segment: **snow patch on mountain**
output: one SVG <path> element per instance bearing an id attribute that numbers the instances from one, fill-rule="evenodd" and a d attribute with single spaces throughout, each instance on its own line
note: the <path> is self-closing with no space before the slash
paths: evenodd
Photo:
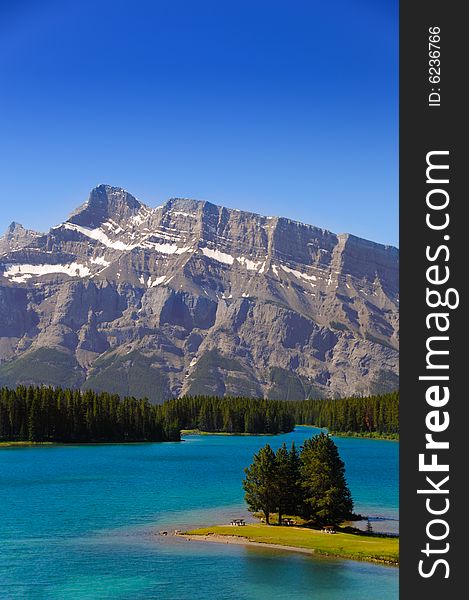
<path id="1" fill-rule="evenodd" d="M 87 277 L 90 273 L 90 269 L 84 265 L 75 262 L 67 264 L 38 264 L 34 265 L 30 264 L 14 264 L 8 263 L 4 265 L 5 269 L 4 270 L 3 275 L 13 281 L 19 283 L 23 282 L 32 277 L 58 273 L 63 273 L 72 277 Z"/>
<path id="2" fill-rule="evenodd" d="M 175 254 L 182 254 L 190 251 L 192 249 L 189 247 L 180 247 L 175 244 L 167 243 L 163 243 L 153 242 L 148 240 L 141 244 L 137 244 L 136 246 L 140 246 L 146 248 L 151 249 L 157 252 L 170 255 Z"/>
<path id="3" fill-rule="evenodd" d="M 201 248 L 202 253 L 206 256 L 218 262 L 226 264 L 231 265 L 233 264 L 235 259 L 232 255 L 219 251 L 221 250 L 207 248 L 203 247 L 205 248 Z"/>
<path id="4" fill-rule="evenodd" d="M 247 268 L 245 269 L 251 270 L 255 270 L 257 271 L 262 264 L 262 261 L 259 261 L 255 262 L 242 256 L 243 257 L 237 257 L 236 260 L 241 264 Z"/>
<path id="5" fill-rule="evenodd" d="M 153 280 L 153 282 L 151 277 L 148 279 L 147 284 L 148 287 L 155 287 L 159 285 L 165 281 L 166 277 L 165 275 L 157 277 Z"/>
<path id="6" fill-rule="evenodd" d="M 317 277 L 314 275 L 308 275 L 306 274 L 281 264 L 280 267 L 286 272 L 291 274 L 300 279 L 303 279 L 309 281 L 316 281 Z"/>
<path id="7" fill-rule="evenodd" d="M 108 261 L 103 257 L 100 256 L 96 257 L 92 257 L 91 259 L 91 263 L 99 265 L 106 267 L 110 265 L 110 261 Z"/>
<path id="8" fill-rule="evenodd" d="M 79 232 L 89 238 L 99 242 L 104 245 L 110 248 L 118 250 L 129 250 L 134 248 L 138 244 L 125 244 L 124 242 L 117 240 L 118 241 L 113 241 L 99 228 L 92 229 L 72 223 L 67 222 L 61 225 L 66 229 Z"/>

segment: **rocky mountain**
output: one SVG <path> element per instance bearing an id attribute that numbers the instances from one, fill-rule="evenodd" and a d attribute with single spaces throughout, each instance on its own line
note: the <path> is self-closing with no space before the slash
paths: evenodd
<path id="1" fill-rule="evenodd" d="M 69 219 L 42 235 L 12 224 L 0 242 L 0 384 L 37 383 L 87 388 L 148 397 L 156 402 L 183 393 L 233 394 L 293 399 L 375 393 L 398 387 L 398 250 L 346 234 L 338 234 L 280 217 L 266 217 L 190 199 L 173 198 L 158 208 L 147 207 L 122 188 L 99 185 Z"/>
<path id="2" fill-rule="evenodd" d="M 41 236 L 42 234 L 24 228 L 20 223 L 12 222 L 5 233 L 0 239 L 0 256 L 13 250 L 17 250 L 33 242 L 35 238 Z"/>

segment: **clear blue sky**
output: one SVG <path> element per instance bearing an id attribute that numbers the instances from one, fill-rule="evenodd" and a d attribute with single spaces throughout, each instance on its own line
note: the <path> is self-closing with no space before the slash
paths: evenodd
<path id="1" fill-rule="evenodd" d="M 99 182 L 122 186 L 152 207 L 172 196 L 190 197 L 270 215 L 282 215 L 340 232 L 349 232 L 384 243 L 398 244 L 398 0 L 282 0 L 211 0 L 82 0 L 2 1 L 0 11 L 0 121 L 1 231 L 13 220 L 43 231 L 63 220 Z"/>

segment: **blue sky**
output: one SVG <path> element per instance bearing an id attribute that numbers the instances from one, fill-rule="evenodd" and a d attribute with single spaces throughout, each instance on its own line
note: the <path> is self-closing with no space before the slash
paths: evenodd
<path id="1" fill-rule="evenodd" d="M 154 0 L 2 1 L 0 11 L 0 119 L 1 231 L 13 220 L 42 231 L 63 220 L 99 182 L 122 186 L 152 207 L 172 196 L 190 197 L 270 215 L 283 215 L 338 232 L 348 232 L 384 243 L 398 244 L 398 1 L 379 0 L 291 1 Z"/>

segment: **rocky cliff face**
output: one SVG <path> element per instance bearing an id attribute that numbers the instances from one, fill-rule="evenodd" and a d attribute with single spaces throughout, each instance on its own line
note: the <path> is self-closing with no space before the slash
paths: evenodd
<path id="1" fill-rule="evenodd" d="M 35 383 L 85 387 L 160 400 L 185 393 L 233 394 L 295 399 L 373 393 L 398 388 L 398 250 L 345 234 L 341 235 L 279 217 L 269 217 L 220 207 L 207 202 L 175 198 L 152 210 L 121 188 L 102 185 L 92 191 L 89 198 L 68 220 L 42 235 L 12 224 L 0 243 L 0 384 Z"/>
<path id="2" fill-rule="evenodd" d="M 35 238 L 41 236 L 42 234 L 24 228 L 20 223 L 12 222 L 5 233 L 0 239 L 0 256 L 10 251 L 19 249 L 33 242 Z"/>

